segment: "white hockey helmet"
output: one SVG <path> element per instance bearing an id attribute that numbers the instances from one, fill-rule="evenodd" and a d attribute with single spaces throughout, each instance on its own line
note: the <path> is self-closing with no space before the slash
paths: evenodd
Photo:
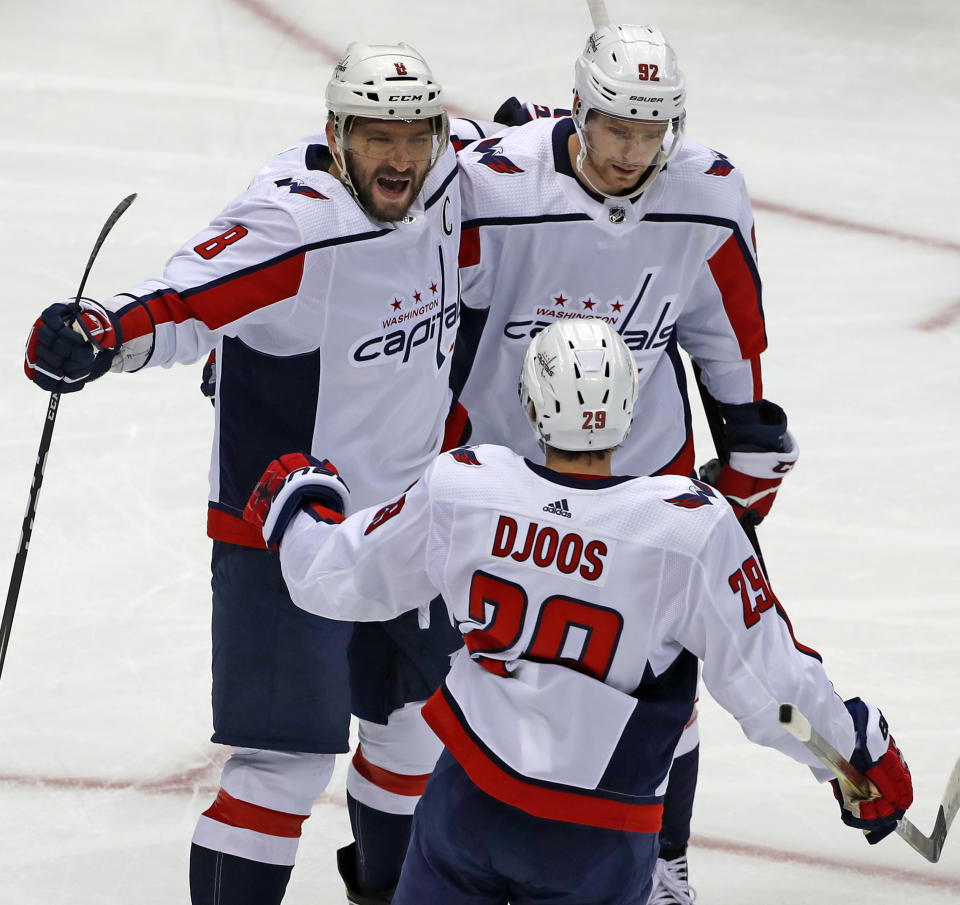
<path id="1" fill-rule="evenodd" d="M 435 79 L 423 56 L 409 44 L 370 44 L 354 42 L 347 47 L 326 88 L 326 106 L 333 119 L 334 133 L 338 147 L 333 155 L 347 185 L 353 191 L 343 156 L 353 117 L 362 117 L 380 120 L 405 121 L 430 120 L 435 138 L 430 164 L 431 169 L 447 147 L 449 136 L 449 121 L 443 106 L 442 87 Z"/>
<path id="2" fill-rule="evenodd" d="M 637 370 L 633 355 L 620 335 L 605 321 L 595 318 L 557 321 L 536 335 L 527 347 L 519 388 L 521 402 L 528 413 L 532 403 L 535 415 L 531 425 L 542 448 L 546 445 L 562 450 L 577 451 L 610 449 L 620 444 L 628 434 L 632 424 L 638 384 Z"/>
<path id="3" fill-rule="evenodd" d="M 581 146 L 576 168 L 583 177 L 582 164 L 587 152 L 587 118 L 591 111 L 626 120 L 667 125 L 668 129 L 664 144 L 645 179 L 626 197 L 634 197 L 647 187 L 681 146 L 685 124 L 686 84 L 674 51 L 657 27 L 609 24 L 598 28 L 588 39 L 585 47 L 575 63 L 573 116 Z"/>

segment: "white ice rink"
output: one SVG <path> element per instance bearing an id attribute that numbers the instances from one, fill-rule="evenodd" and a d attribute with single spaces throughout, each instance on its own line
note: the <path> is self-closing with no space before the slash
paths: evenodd
<path id="1" fill-rule="evenodd" d="M 950 0 L 772 0 L 607 2 L 615 19 L 659 24 L 677 49 L 689 85 L 689 135 L 727 154 L 746 174 L 755 202 L 770 349 L 764 358 L 766 393 L 786 408 L 803 454 L 760 535 L 773 582 L 801 640 L 819 649 L 840 693 L 880 703 L 913 770 L 917 800 L 909 815 L 926 833 L 960 745 L 960 476 L 960 52 L 960 6 Z M 104 245 L 86 292 L 101 299 L 160 272 L 166 258 L 244 186 L 263 160 L 324 122 L 323 90 L 338 52 L 351 40 L 409 41 L 425 52 L 457 112 L 487 118 L 508 95 L 559 104 L 569 101 L 573 61 L 591 27 L 584 0 L 487 0 L 483 2 L 280 0 L 0 0 L 0 275 L 3 311 L 0 348 L 0 574 L 6 588 L 48 398 L 23 378 L 20 359 L 27 330 L 41 307 L 74 293 L 92 244 L 110 209 L 130 191 L 140 195 Z M 185 903 L 188 844 L 196 817 L 213 799 L 221 754 L 209 739 L 209 593 L 205 506 L 212 409 L 198 392 L 200 366 L 107 379 L 62 402 L 0 692 L 0 905 Z M 874 849 L 840 823 L 833 798 L 801 766 L 748 743 L 731 717 L 702 701 L 702 766 L 690 866 L 703 905 L 946 905 L 960 900 L 960 824 L 935 866 L 893 837 Z M 348 839 L 341 761 L 335 782 L 308 822 L 286 905 L 341 905 L 332 851 Z M 709 436 L 702 432 L 700 461 L 708 457 Z"/>

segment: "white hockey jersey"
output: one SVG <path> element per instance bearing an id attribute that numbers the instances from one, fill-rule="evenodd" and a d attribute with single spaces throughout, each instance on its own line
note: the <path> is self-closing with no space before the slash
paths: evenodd
<path id="1" fill-rule="evenodd" d="M 466 641 L 444 683 L 424 707 L 425 719 L 479 787 L 498 799 L 542 817 L 617 829 L 656 833 L 660 823 L 663 790 L 674 747 L 692 710 L 697 686 L 697 658 L 703 661 L 703 678 L 713 697 L 736 717 L 751 740 L 777 748 L 814 768 L 818 762 L 778 725 L 778 704 L 794 702 L 841 752 L 851 755 L 855 740 L 853 724 L 815 652 L 796 641 L 789 620 L 764 579 L 753 552 L 726 501 L 709 486 L 682 477 L 590 479 L 552 472 L 500 446 L 486 445 L 443 453 L 415 486 L 388 505 L 361 510 L 340 523 L 306 512 L 296 516 L 280 545 L 281 564 L 293 600 L 305 610 L 327 617 L 360 621 L 387 620 L 440 593 Z"/>
<path id="2" fill-rule="evenodd" d="M 450 401 L 449 368 L 458 322 L 458 253 L 461 216 L 454 148 L 447 148 L 403 222 L 385 224 L 369 217 L 328 169 L 329 155 L 323 134 L 301 140 L 265 165 L 247 190 L 171 258 L 161 279 L 150 279 L 114 299 L 110 306 L 119 313 L 125 341 L 114 368 L 127 371 L 196 361 L 215 348 L 217 373 L 216 422 L 211 463 L 208 532 L 212 538 L 261 547 L 263 538 L 240 517 L 251 490 L 270 460 L 290 451 L 320 451 L 342 463 L 345 478 L 362 506 L 399 492 L 420 476 L 439 449 Z M 468 138 L 479 137 L 473 123 L 459 123 Z"/>
<path id="3" fill-rule="evenodd" d="M 759 355 L 767 347 L 750 203 L 741 173 L 724 155 L 688 141 L 644 193 L 633 200 L 609 199 L 586 190 L 575 178 L 566 146 L 575 126 L 570 118 L 538 120 L 477 143 L 460 154 L 463 231 L 460 260 L 463 305 L 489 312 L 462 399 L 474 424 L 473 442 L 501 443 L 542 461 L 521 408 L 502 402 L 515 395 L 525 349 L 531 337 L 558 318 L 601 317 L 617 328 L 635 355 L 641 383 L 635 413 L 644 430 L 635 430 L 613 459 L 615 470 L 632 474 L 691 473 L 694 464 L 690 412 L 678 344 L 699 363 L 708 389 L 720 401 L 738 404 L 762 398 Z"/>

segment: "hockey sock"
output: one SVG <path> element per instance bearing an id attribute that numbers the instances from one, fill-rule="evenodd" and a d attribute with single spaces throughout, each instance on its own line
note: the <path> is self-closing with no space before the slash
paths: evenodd
<path id="1" fill-rule="evenodd" d="M 356 876 L 360 885 L 360 892 L 391 890 L 396 887 L 410 838 L 413 815 L 394 814 L 375 809 L 358 801 L 347 792 L 348 811 L 356 845 Z"/>
<path id="2" fill-rule="evenodd" d="M 194 843 L 191 847 L 189 879 L 192 905 L 280 905 L 293 867 L 253 861 L 203 847 Z"/>
<path id="3" fill-rule="evenodd" d="M 660 833 L 661 858 L 669 859 L 683 853 L 689 840 L 691 820 L 699 766 L 699 744 L 690 751 L 676 758 L 672 765 L 664 803 L 663 823 Z"/>

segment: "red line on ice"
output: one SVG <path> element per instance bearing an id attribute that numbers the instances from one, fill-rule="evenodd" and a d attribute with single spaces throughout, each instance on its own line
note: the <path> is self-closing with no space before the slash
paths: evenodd
<path id="1" fill-rule="evenodd" d="M 20 774 L 0 774 L 0 782 L 29 787 L 94 791 L 116 791 L 123 790 L 148 794 L 215 794 L 218 787 L 219 771 L 227 756 L 223 753 L 197 766 L 150 780 L 138 781 L 109 779 L 98 777 L 69 777 Z M 932 887 L 960 893 L 960 878 L 934 875 L 912 870 L 887 867 L 873 863 L 857 862 L 838 857 L 811 854 L 758 844 L 741 842 L 714 837 L 695 835 L 690 842 L 695 847 L 778 863 L 787 862 L 825 869 L 879 876 L 903 884 Z M 340 808 L 346 808 L 345 795 L 337 793 L 325 793 L 318 798 L 318 802 Z"/>
<path id="2" fill-rule="evenodd" d="M 691 846 L 753 858 L 760 858 L 767 861 L 805 864 L 810 866 L 887 878 L 892 881 L 906 884 L 927 886 L 960 892 L 960 878 L 937 876 L 918 871 L 887 867 L 872 863 L 854 862 L 843 858 L 809 854 L 757 844 L 737 842 L 718 838 L 695 835 L 691 839 Z"/>

